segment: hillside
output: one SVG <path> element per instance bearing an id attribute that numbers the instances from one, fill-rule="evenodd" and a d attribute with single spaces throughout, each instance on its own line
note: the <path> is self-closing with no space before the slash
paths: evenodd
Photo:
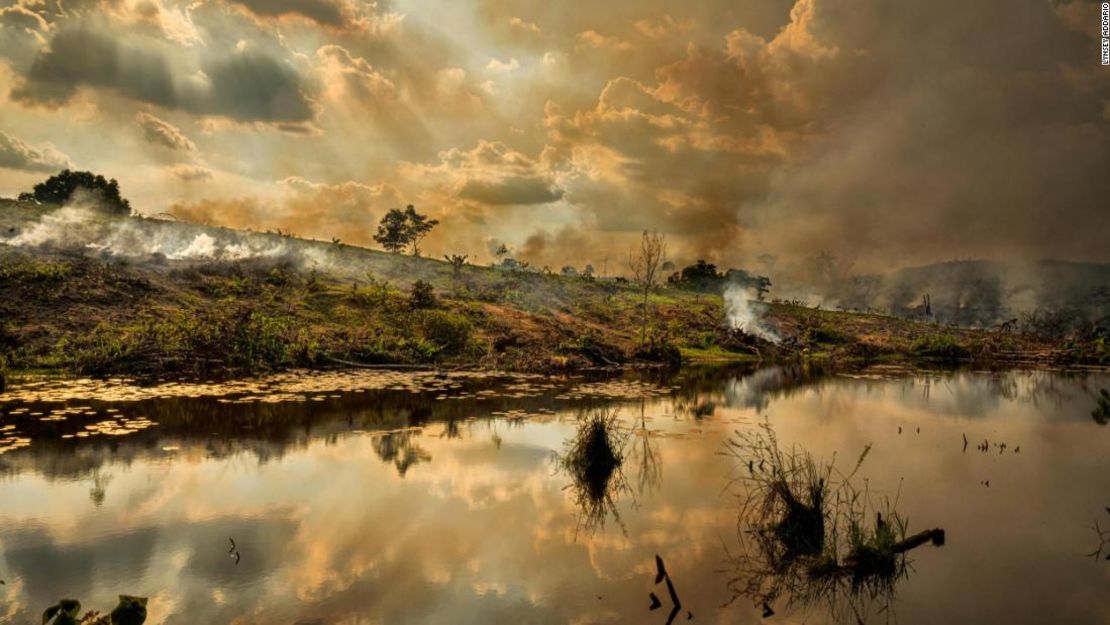
<path id="1" fill-rule="evenodd" d="M 730 327 L 723 297 L 661 288 L 650 295 L 646 344 L 640 346 L 641 292 L 632 284 L 467 265 L 456 268 L 444 261 L 385 253 L 346 245 L 145 218 L 112 218 L 82 209 L 51 209 L 8 201 L 0 206 L 0 348 L 9 367 L 104 374 L 137 373 L 238 374 L 297 366 L 329 366 L 340 363 L 467 366 L 544 371 L 678 359 L 896 359 L 903 358 L 1105 362 L 1104 343 L 944 327 L 883 316 L 828 311 L 783 304 L 751 303 L 751 315 L 782 341 L 771 343 Z M 417 280 L 431 285 L 431 293 L 413 292 Z"/>
<path id="2" fill-rule="evenodd" d="M 910 317 L 923 315 L 924 299 L 928 295 L 933 316 L 942 323 L 987 327 L 1027 315 L 1047 313 L 1064 314 L 1078 321 L 1105 322 L 1110 316 L 1110 264 L 1057 261 L 1006 261 L 960 260 L 906 268 L 882 275 L 845 276 L 826 286 L 826 299 L 831 305 L 849 309 L 886 311 L 893 315 Z"/>

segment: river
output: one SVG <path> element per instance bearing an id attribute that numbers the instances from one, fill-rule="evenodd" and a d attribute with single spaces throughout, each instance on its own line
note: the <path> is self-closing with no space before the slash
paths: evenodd
<path id="1" fill-rule="evenodd" d="M 675 623 L 1110 623 L 1110 545 L 1102 546 L 1094 525 L 1110 530 L 1110 429 L 1097 401 L 1110 376 L 1100 372 L 867 370 L 839 374 L 801 367 L 741 368 L 689 367 L 671 374 L 644 372 L 611 377 L 553 377 L 454 372 L 446 374 L 372 371 L 294 372 L 241 382 L 213 382 L 39 379 L 13 382 L 0 404 L 0 623 L 39 625 L 42 611 L 62 597 L 78 598 L 87 609 L 111 610 L 119 593 L 147 596 L 147 624 L 313 624 L 666 623 L 674 605 L 665 583 L 656 584 L 658 554 L 681 603 Z M 848 583 L 838 596 L 795 588 L 768 598 L 749 591 L 752 568 L 739 511 L 753 470 L 729 442 L 771 431 L 782 449 L 799 450 L 849 473 L 865 449 L 869 450 L 852 480 L 867 495 L 893 505 L 912 532 L 942 527 L 945 544 L 917 546 L 878 594 Z M 622 464 L 603 482 L 603 495 L 584 487 L 565 462 L 582 420 L 599 413 L 609 417 Z"/>

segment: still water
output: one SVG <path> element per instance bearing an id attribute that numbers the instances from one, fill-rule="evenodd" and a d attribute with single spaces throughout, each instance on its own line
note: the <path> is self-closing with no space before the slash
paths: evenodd
<path id="1" fill-rule="evenodd" d="M 1093 524 L 1110 529 L 1110 428 L 1097 408 L 1099 389 L 1110 387 L 1107 373 L 999 372 L 928 372 L 879 369 L 841 375 L 791 368 L 689 369 L 672 374 L 636 374 L 604 379 L 380 372 L 293 373 L 250 382 L 134 385 L 124 380 L 23 382 L 0 399 L 0 623 L 39 624 L 43 609 L 63 597 L 79 598 L 86 608 L 110 609 L 119 593 L 149 596 L 147 624 L 666 623 L 673 605 L 664 584 L 656 585 L 656 555 L 660 555 L 682 604 L 675 623 L 819 623 L 846 620 L 833 602 L 762 602 L 736 593 L 745 572 L 736 565 L 738 514 L 745 463 L 726 452 L 728 439 L 768 425 L 780 443 L 850 467 L 870 442 L 870 451 L 854 479 L 871 494 L 893 498 L 911 533 L 936 526 L 946 531 L 945 545 L 918 547 L 886 597 L 854 601 L 850 621 L 914 623 L 1110 623 L 1110 561 L 1086 556 L 1101 545 Z M 583 416 L 604 409 L 616 414 L 624 461 L 599 506 L 583 506 L 583 491 L 559 460 Z M 651 611 L 653 592 L 663 605 Z"/>

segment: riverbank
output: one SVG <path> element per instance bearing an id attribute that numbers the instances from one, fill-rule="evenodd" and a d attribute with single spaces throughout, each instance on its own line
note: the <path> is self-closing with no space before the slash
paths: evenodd
<path id="1" fill-rule="evenodd" d="M 946 328 L 888 317 L 821 310 L 798 306 L 756 303 L 765 323 L 784 339 L 777 345 L 729 328 L 721 296 L 666 290 L 651 294 L 645 345 L 640 346 L 640 295 L 630 284 L 467 266 L 455 272 L 448 264 L 427 259 L 397 259 L 418 269 L 407 282 L 369 274 L 359 281 L 299 269 L 280 259 L 231 262 L 137 262 L 62 251 L 31 251 L 0 247 L 0 346 L 9 369 L 50 370 L 84 374 L 158 374 L 167 372 L 233 376 L 296 367 L 323 367 L 352 363 L 484 368 L 523 371 L 550 371 L 625 365 L 637 361 L 658 362 L 748 360 L 888 360 L 999 361 L 1061 363 L 1082 360 L 1067 349 L 1010 332 Z"/>
<path id="2" fill-rule="evenodd" d="M 642 289 L 620 278 L 570 276 L 520 267 L 496 268 L 381 252 L 340 243 L 298 239 L 285 233 L 260 233 L 140 217 L 123 218 L 3 200 L 0 207 L 0 358 L 9 369 L 88 374 L 235 376 L 300 367 L 321 368 L 352 364 L 451 367 L 547 372 L 648 363 L 673 365 L 685 361 L 825 361 L 829 362 L 922 361 L 1034 364 L 1109 363 L 1105 341 L 1036 337 L 1015 326 L 983 331 L 935 325 L 882 315 L 823 310 L 802 305 L 751 301 L 747 315 L 772 342 L 731 326 L 721 295 L 658 287 L 649 296 L 646 328 L 643 324 Z"/>

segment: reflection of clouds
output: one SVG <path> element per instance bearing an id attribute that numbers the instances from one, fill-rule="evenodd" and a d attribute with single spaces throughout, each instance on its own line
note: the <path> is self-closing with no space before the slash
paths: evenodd
<path id="1" fill-rule="evenodd" d="M 901 590 L 899 621 L 930 624 L 951 608 L 971 622 L 1086 622 L 1110 619 L 1097 598 L 1110 578 L 1110 570 L 1091 574 L 1080 554 L 1090 550 L 1085 526 L 1110 488 L 1105 466 L 1110 437 L 1091 437 L 1090 399 L 1076 383 L 1006 373 L 1008 396 L 991 389 L 995 379 L 963 374 L 932 375 L 928 398 L 923 398 L 921 376 L 893 381 L 835 378 L 816 388 L 769 375 L 746 386 L 712 418 L 697 422 L 664 401 L 647 402 L 643 422 L 653 433 L 663 481 L 618 502 L 628 536 L 611 527 L 592 536 L 577 531 L 576 509 L 550 457 L 575 430 L 572 415 L 517 424 L 469 422 L 451 439 L 434 422 L 408 439 L 434 459 L 399 475 L 393 460 L 382 462 L 373 435 L 317 433 L 266 462 L 247 450 L 209 456 L 201 445 L 182 440 L 175 456 L 136 454 L 121 462 L 104 459 L 102 472 L 113 476 L 99 509 L 89 499 L 90 480 L 48 480 L 28 466 L 0 484 L 0 574 L 8 583 L 0 593 L 14 623 L 30 622 L 61 594 L 77 594 L 88 607 L 112 606 L 119 591 L 150 595 L 150 625 L 209 623 L 339 623 L 642 622 L 656 552 L 665 558 L 683 599 L 702 622 L 759 622 L 747 605 L 713 612 L 726 598 L 721 540 L 735 532 L 733 500 L 723 491 L 732 463 L 718 453 L 733 420 L 751 420 L 763 408 L 785 444 L 797 442 L 828 459 L 834 451 L 849 463 L 868 441 L 875 444 L 861 474 L 877 492 L 894 492 L 902 478 L 902 507 L 915 528 L 944 526 L 952 540 L 944 549 L 915 554 L 916 574 Z M 1023 445 L 1021 454 L 962 454 L 963 434 Z M 1009 596 L 1017 583 L 1052 589 L 1058 597 Z M 238 567 L 226 555 L 227 536 L 234 536 L 243 556 Z M 639 411 L 629 408 L 620 413 L 622 428 L 640 427 Z M 790 388 L 790 393 L 764 390 L 770 406 L 753 399 L 759 389 Z M 489 440 L 496 426 L 501 447 Z M 977 483 L 990 478 L 989 492 Z"/>
<path id="2" fill-rule="evenodd" d="M 627 609 L 597 605 L 596 593 L 641 609 L 642 598 L 626 588 L 655 550 L 685 553 L 675 540 L 693 544 L 714 516 L 689 515 L 683 533 L 667 532 L 674 518 L 639 514 L 628 501 L 630 525 L 642 539 L 627 539 L 615 531 L 575 537 L 575 513 L 550 463 L 551 453 L 574 424 L 556 421 L 507 429 L 500 450 L 481 432 L 456 440 L 425 434 L 415 441 L 436 459 L 400 479 L 393 465 L 381 462 L 370 436 L 348 436 L 329 442 L 318 440 L 276 462 L 260 464 L 244 454 L 217 458 L 192 457 L 173 464 L 136 460 L 127 469 L 112 467 L 114 478 L 101 509 L 88 503 L 87 486 L 31 478 L 36 492 L 78 492 L 82 504 L 70 510 L 42 496 L 3 521 L 5 546 L 13 544 L 6 534 L 26 524 L 17 519 L 46 518 L 31 534 L 15 536 L 22 548 L 5 550 L 16 576 L 35 591 L 21 594 L 27 607 L 55 599 L 60 586 L 74 589 L 90 607 L 104 604 L 117 592 L 140 591 L 157 598 L 150 611 L 166 623 L 210 622 L 267 623 L 315 619 L 334 623 L 367 618 L 384 622 L 592 622 L 598 614 L 623 615 Z M 698 475 L 675 470 L 676 485 L 689 491 L 707 468 L 697 461 L 697 441 L 688 440 L 680 447 L 660 449 L 666 463 L 673 457 Z M 687 493 L 685 506 L 717 508 L 718 498 Z M 226 536 L 233 535 L 243 555 L 238 567 L 226 555 Z M 655 496 L 682 500 L 665 485 Z M 59 577 L 46 561 L 65 567 L 68 577 Z M 34 611 L 20 607 L 21 619 Z M 3 484 L 1 496 L 14 485 Z"/>

